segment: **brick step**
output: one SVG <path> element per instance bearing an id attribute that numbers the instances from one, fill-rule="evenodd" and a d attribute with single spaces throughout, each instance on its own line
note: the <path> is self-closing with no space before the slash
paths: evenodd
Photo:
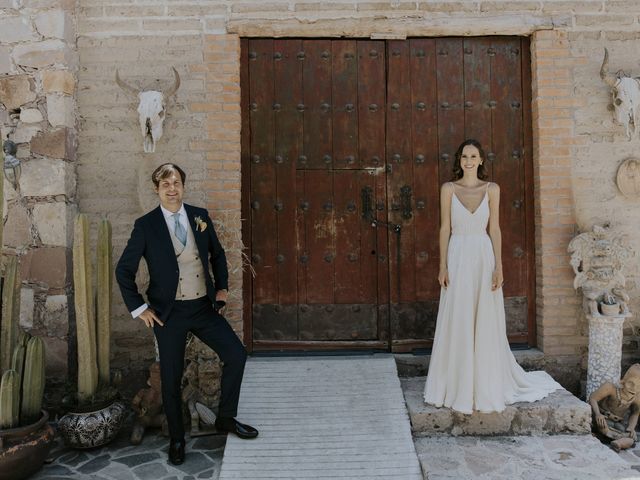
<path id="1" fill-rule="evenodd" d="M 447 408 L 438 408 L 424 403 L 423 393 L 426 376 L 401 378 L 401 383 L 410 418 L 412 431 L 415 436 L 448 435 L 520 435 L 569 433 L 574 434 L 591 434 L 591 411 L 589 405 L 563 389 L 554 392 L 544 399 L 530 403 L 523 402 L 507 406 L 505 410 L 499 413 L 476 413 L 469 415 L 459 413 Z"/>

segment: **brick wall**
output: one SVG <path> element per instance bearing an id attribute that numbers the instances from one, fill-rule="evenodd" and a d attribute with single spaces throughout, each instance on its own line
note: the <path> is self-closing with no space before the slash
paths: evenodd
<path id="1" fill-rule="evenodd" d="M 106 215 L 114 222 L 115 257 L 121 252 L 134 219 L 155 201 L 147 177 L 157 163 L 171 160 L 184 165 L 188 174 L 186 202 L 207 205 L 217 223 L 230 258 L 234 299 L 229 316 L 237 329 L 241 328 L 240 167 L 239 36 L 365 36 L 387 34 L 414 36 L 511 34 L 532 36 L 532 73 L 536 238 L 538 346 L 545 352 L 549 370 L 575 391 L 586 348 L 586 328 L 579 295 L 574 292 L 566 247 L 572 236 L 604 220 L 630 234 L 633 249 L 640 252 L 640 209 L 637 202 L 623 198 L 614 184 L 616 170 L 621 161 L 638 150 L 639 140 L 626 141 L 623 127 L 615 125 L 607 108 L 610 93 L 598 76 L 603 46 L 610 47 L 612 71 L 621 68 L 640 76 L 637 52 L 640 46 L 640 3 L 634 0 L 490 1 L 257 1 L 84 0 L 77 8 L 78 49 L 80 56 L 78 103 L 79 107 L 78 196 L 81 210 L 97 216 Z M 141 86 L 164 85 L 171 82 L 170 65 L 179 70 L 184 83 L 169 106 L 164 135 L 154 155 L 143 155 L 134 102 L 126 98 L 113 81 L 114 68 L 119 67 L 125 79 Z M 132 322 L 116 294 L 117 315 L 113 325 L 116 361 L 142 362 L 153 356 L 149 332 Z M 640 311 L 639 261 L 637 257 L 626 269 L 633 312 Z M 626 363 L 638 358 L 637 315 L 628 322 L 625 333 Z M 4 50 L 0 44 L 0 65 Z"/>

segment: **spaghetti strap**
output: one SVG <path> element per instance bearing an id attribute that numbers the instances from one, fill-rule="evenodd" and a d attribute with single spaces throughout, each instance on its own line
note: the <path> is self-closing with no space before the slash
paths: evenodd
<path id="1" fill-rule="evenodd" d="M 486 188 L 485 193 L 488 193 L 488 189 L 490 184 L 492 183 L 488 181 L 486 185 Z"/>

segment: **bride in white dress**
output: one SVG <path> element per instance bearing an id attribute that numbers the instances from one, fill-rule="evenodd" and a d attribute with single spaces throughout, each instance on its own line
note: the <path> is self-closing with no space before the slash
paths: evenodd
<path id="1" fill-rule="evenodd" d="M 456 153 L 454 168 L 454 182 L 445 183 L 441 189 L 440 268 L 438 279 L 441 286 L 441 293 L 434 341 L 424 395 L 425 402 L 438 406 L 444 406 L 463 413 L 503 411 L 506 404 L 535 401 L 562 387 L 544 371 L 526 372 L 517 364 L 508 344 L 502 287 L 503 281 L 499 219 L 500 188 L 497 184 L 485 181 L 486 175 L 483 164 L 485 156 L 480 144 L 474 140 L 465 140 Z"/>

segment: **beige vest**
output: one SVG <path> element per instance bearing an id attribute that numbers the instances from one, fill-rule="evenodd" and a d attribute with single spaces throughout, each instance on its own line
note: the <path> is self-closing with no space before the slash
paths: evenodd
<path id="1" fill-rule="evenodd" d="M 187 230 L 187 241 L 184 247 L 175 235 L 173 229 L 169 229 L 171 238 L 179 267 L 179 280 L 176 295 L 176 300 L 190 300 L 203 297 L 207 294 L 204 270 L 196 244 L 192 228 L 188 225 Z"/>

